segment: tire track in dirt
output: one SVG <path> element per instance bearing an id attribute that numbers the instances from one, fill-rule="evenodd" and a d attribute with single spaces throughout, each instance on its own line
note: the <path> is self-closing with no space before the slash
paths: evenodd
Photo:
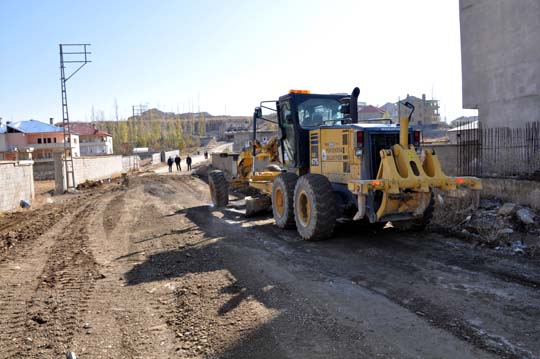
<path id="1" fill-rule="evenodd" d="M 92 215 L 96 208 L 94 200 L 83 209 L 73 220 L 62 237 L 58 239 L 52 249 L 36 290 L 35 294 L 29 302 L 27 326 L 27 335 L 34 341 L 26 349 L 30 352 L 40 355 L 49 355 L 57 357 L 65 354 L 74 335 L 80 326 L 79 313 L 87 308 L 87 301 L 96 281 L 100 276 L 96 263 L 88 247 L 87 218 Z"/>
<path id="2" fill-rule="evenodd" d="M 34 341 L 28 340 L 27 321 L 32 319 L 32 315 L 28 315 L 28 308 L 40 280 L 40 275 L 43 271 L 49 254 L 57 238 L 61 238 L 67 226 L 69 226 L 81 211 L 58 220 L 56 225 L 42 229 L 37 233 L 44 233 L 43 235 L 33 234 L 36 238 L 32 240 L 32 246 L 28 243 L 18 249 L 16 258 L 6 258 L 0 265 L 0 305 L 1 309 L 0 315 L 0 358 L 8 358 L 25 356 L 25 348 Z M 37 317 L 33 319 L 39 320 Z"/>
<path id="3" fill-rule="evenodd" d="M 78 326 L 78 313 L 85 309 L 87 299 L 95 281 L 100 276 L 96 264 L 87 248 L 86 220 L 95 208 L 95 201 L 86 205 L 67 222 L 52 234 L 53 244 L 49 243 L 47 253 L 38 250 L 33 252 L 28 261 L 23 264 L 29 271 L 20 273 L 20 277 L 15 277 L 10 280 L 11 284 L 17 290 L 11 291 L 2 291 L 2 301 L 7 304 L 2 312 L 2 322 L 8 324 L 1 327 L 2 349 L 7 358 L 46 357 L 59 357 L 64 354 Z M 40 275 L 39 268 L 43 268 Z"/>
<path id="4" fill-rule="evenodd" d="M 113 231 L 121 219 L 122 211 L 125 205 L 125 192 L 123 192 L 116 196 L 111 200 L 107 204 L 103 213 L 103 226 L 108 237 L 112 231 Z"/>
<path id="5" fill-rule="evenodd" d="M 100 217 L 95 216 L 87 225 L 93 227 L 90 236 L 90 248 L 103 273 L 107 277 L 97 282 L 88 302 L 88 308 L 80 319 L 87 327 L 75 335 L 72 347 L 81 359 L 88 358 L 157 358 L 172 357 L 174 352 L 171 348 L 175 334 L 169 331 L 163 318 L 168 309 L 168 297 L 172 291 L 164 287 L 154 288 L 147 286 L 126 286 L 122 277 L 133 265 L 145 259 L 145 251 L 153 249 L 153 241 L 144 241 L 155 233 L 156 228 L 160 228 L 159 218 L 163 217 L 159 205 L 161 197 L 147 191 L 146 182 L 136 178 L 131 181 L 128 189 L 117 196 L 102 199 L 101 206 L 104 210 Z M 157 191 L 159 187 L 154 185 L 151 191 Z M 114 222 L 114 227 L 107 225 Z"/>

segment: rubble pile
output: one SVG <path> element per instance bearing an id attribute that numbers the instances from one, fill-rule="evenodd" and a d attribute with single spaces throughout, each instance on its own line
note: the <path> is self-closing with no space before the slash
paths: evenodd
<path id="1" fill-rule="evenodd" d="M 461 238 L 475 241 L 482 246 L 487 246 L 501 252 L 517 255 L 540 255 L 540 213 L 531 208 L 511 203 L 505 203 L 496 199 L 482 199 L 477 210 L 468 209 L 467 213 L 461 212 L 467 216 L 459 222 L 440 224 L 436 224 Z"/>

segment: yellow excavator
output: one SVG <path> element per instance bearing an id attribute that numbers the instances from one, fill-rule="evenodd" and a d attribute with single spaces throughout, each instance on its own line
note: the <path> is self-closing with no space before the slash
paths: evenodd
<path id="1" fill-rule="evenodd" d="M 355 88 L 349 96 L 330 94 L 313 94 L 305 90 L 293 90 L 276 101 L 264 101 L 255 109 L 253 117 L 253 138 L 251 147 L 241 152 L 238 162 L 238 176 L 229 183 L 222 171 L 210 171 L 209 177 L 210 192 L 215 206 L 219 207 L 228 205 L 228 186 L 248 186 L 258 189 L 265 203 L 271 207 L 276 225 L 281 228 L 295 228 L 303 239 L 312 241 L 325 239 L 331 236 L 338 221 L 361 221 L 372 224 L 384 224 L 390 221 L 396 227 L 411 229 L 423 229 L 431 219 L 434 203 L 433 189 L 445 191 L 460 189 L 479 191 L 481 187 L 480 179 L 472 177 L 449 177 L 444 172 L 434 150 L 420 150 L 420 132 L 408 127 L 414 108 L 411 103 L 403 103 L 410 111 L 408 117 L 401 118 L 399 124 L 379 120 L 359 122 L 357 104 L 360 89 Z M 262 146 L 256 139 L 257 120 L 273 121 L 262 116 L 262 108 L 276 110 L 279 137 Z"/>

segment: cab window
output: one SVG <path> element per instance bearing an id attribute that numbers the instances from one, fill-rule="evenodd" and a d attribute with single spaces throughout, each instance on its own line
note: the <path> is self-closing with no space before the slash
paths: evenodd
<path id="1" fill-rule="evenodd" d="M 338 118 L 340 102 L 338 100 L 330 99 L 320 99 L 312 98 L 299 103 L 298 108 L 298 117 L 300 126 L 305 129 L 313 129 L 325 124 L 331 124 L 335 123 L 339 120 Z"/>

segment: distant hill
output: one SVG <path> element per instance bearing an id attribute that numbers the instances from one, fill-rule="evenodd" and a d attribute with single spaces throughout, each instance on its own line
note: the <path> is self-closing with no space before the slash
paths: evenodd
<path id="1" fill-rule="evenodd" d="M 194 118 L 204 117 L 206 119 L 229 120 L 241 120 L 250 119 L 250 116 L 234 116 L 220 115 L 214 116 L 207 112 L 190 112 L 184 113 L 164 112 L 155 108 L 153 108 L 143 112 L 140 116 L 130 116 L 127 121 L 139 119 L 148 120 L 174 120 L 179 118 L 183 120 L 186 120 Z"/>

